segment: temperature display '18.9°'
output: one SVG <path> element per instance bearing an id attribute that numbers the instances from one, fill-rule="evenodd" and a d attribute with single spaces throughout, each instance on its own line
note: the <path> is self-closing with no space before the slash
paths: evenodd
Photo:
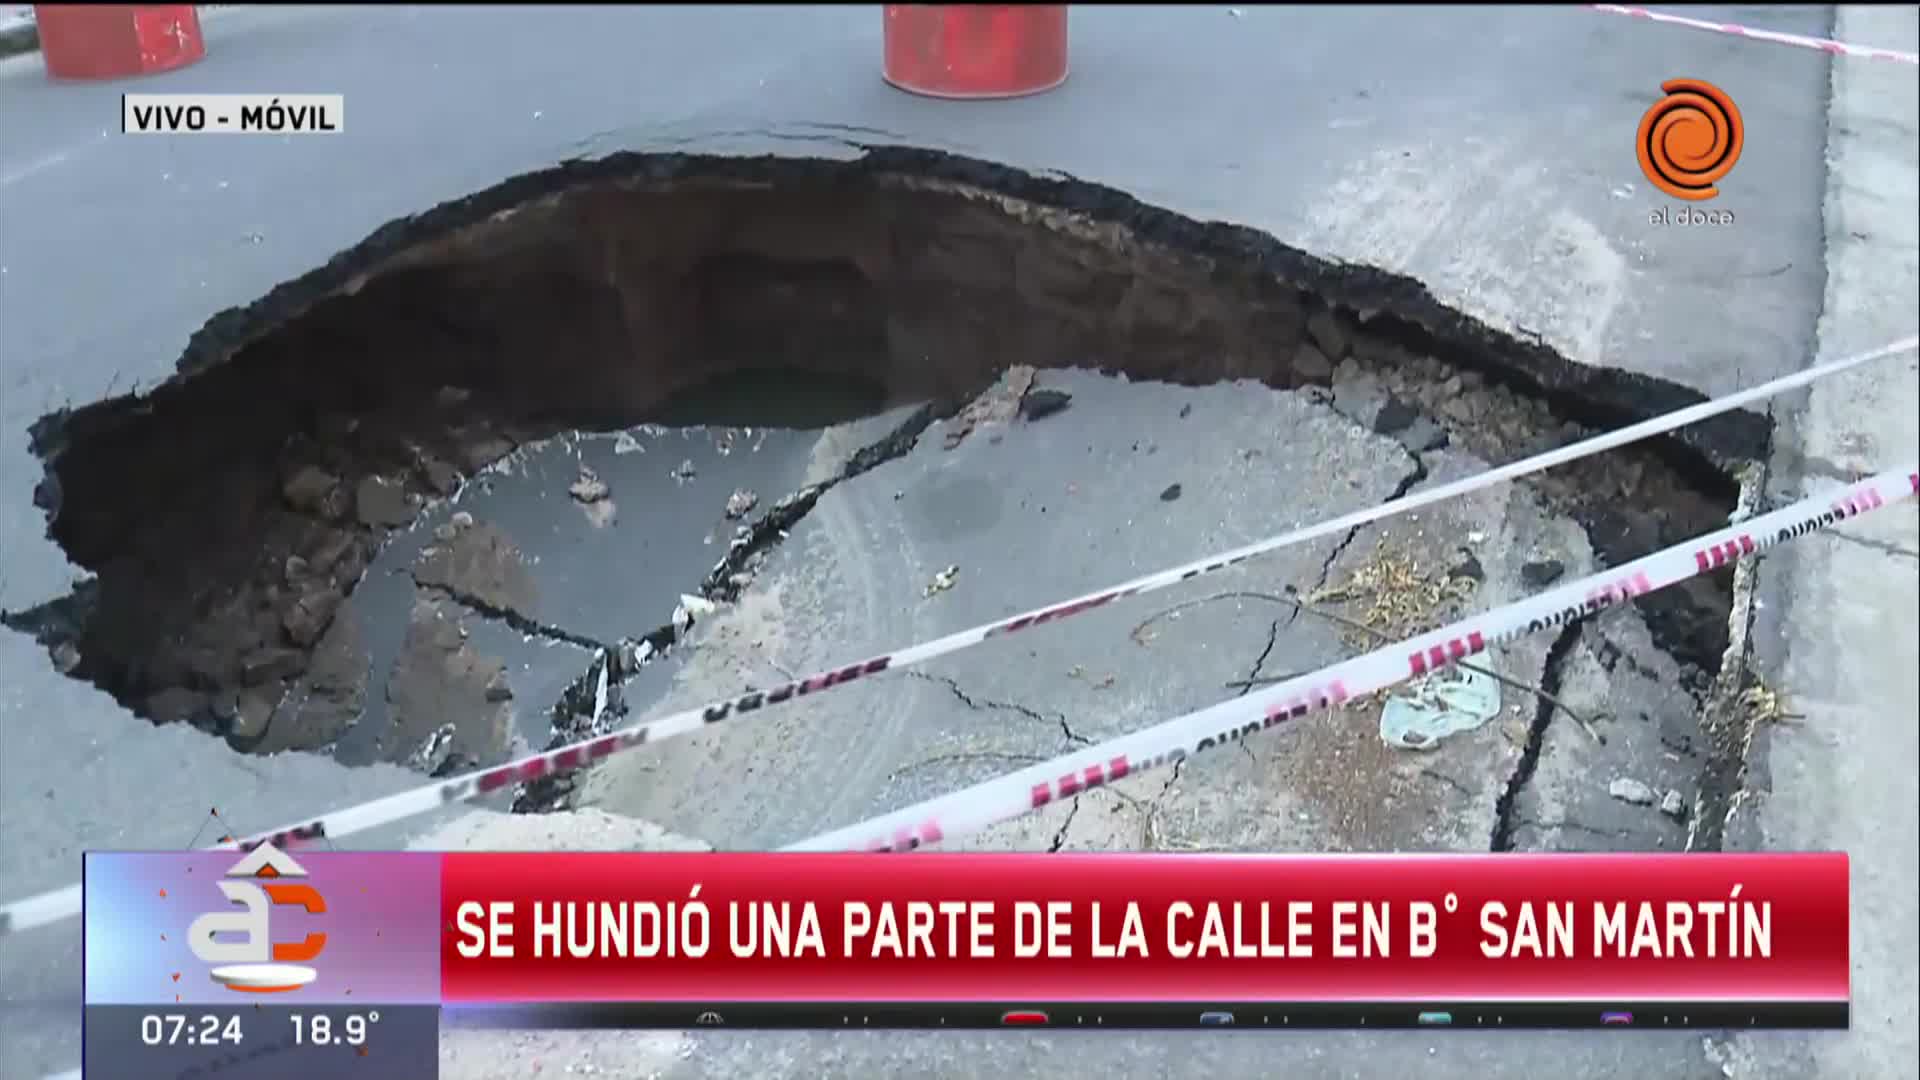
<path id="1" fill-rule="evenodd" d="M 289 1015 L 295 1044 L 323 1046 L 332 1045 L 359 1046 L 366 1045 L 369 1029 L 379 1022 L 380 1014 L 376 1010 L 360 1013 L 349 1013 L 341 1016 L 295 1013 Z"/>

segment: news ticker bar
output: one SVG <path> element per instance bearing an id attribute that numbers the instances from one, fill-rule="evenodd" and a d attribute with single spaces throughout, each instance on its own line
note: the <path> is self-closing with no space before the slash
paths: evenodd
<path id="1" fill-rule="evenodd" d="M 344 131 L 344 95 L 335 94 L 124 94 L 123 103 L 122 134 L 178 135 L 193 134 L 326 135 Z"/>
<path id="2" fill-rule="evenodd" d="M 456 1007 L 401 1004 L 188 1006 L 91 1005 L 85 1009 L 84 1075 L 105 1077 L 220 1076 L 229 1080 L 427 1080 L 437 1074 L 442 1033 L 464 1030 L 885 1030 L 1020 1031 L 1197 1030 L 1588 1030 L 1762 1029 L 1845 1030 L 1851 1013 L 1846 1002 L 1536 1002 L 1439 1001 L 1354 1003 L 1296 1002 L 1006 1002 L 941 1003 L 653 1002 Z"/>
<path id="3" fill-rule="evenodd" d="M 958 1030 L 1041 1028 L 1052 1030 L 1168 1030 L 1222 1028 L 1279 1030 L 1428 1029 L 1778 1029 L 1837 1030 L 1849 1028 L 1850 1007 L 1847 1002 L 1389 1002 L 1360 1003 L 1292 1002 L 1141 1002 L 1091 1003 L 1083 1002 L 850 1003 L 737 1002 L 719 1003 L 614 1003 L 570 1005 L 446 1007 L 442 1019 L 444 1029 L 645 1030 L 725 1029 Z"/>

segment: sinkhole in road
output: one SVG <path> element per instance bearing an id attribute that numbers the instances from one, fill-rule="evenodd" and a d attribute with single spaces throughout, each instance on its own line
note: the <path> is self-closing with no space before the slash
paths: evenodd
<path id="1" fill-rule="evenodd" d="M 617 513 L 676 510 L 692 472 L 721 473 L 754 499 L 721 521 L 709 506 L 639 574 L 673 577 L 662 589 L 726 597 L 820 489 L 909 449 L 930 420 L 951 415 L 1011 366 L 1090 368 L 1179 385 L 1251 378 L 1279 388 L 1327 387 L 1358 373 L 1388 388 L 1387 405 L 1362 422 L 1501 461 L 1699 400 L 1692 390 L 1619 370 L 1588 368 L 1452 310 L 1405 276 L 1321 260 L 1247 228 L 1196 221 L 1097 185 L 929 151 L 893 148 L 850 160 L 626 154 L 530 174 L 388 225 L 325 265 L 205 324 L 162 386 L 43 417 L 31 434 L 47 473 L 36 493 L 53 538 L 90 577 L 71 594 L 5 620 L 44 643 L 54 664 L 154 722 L 192 722 L 247 752 L 313 751 L 445 772 L 515 750 L 511 714 L 548 708 L 504 687 L 487 633 L 560 652 L 549 734 L 562 739 L 603 645 L 627 677 L 638 654 L 666 654 L 679 630 L 661 611 L 622 611 L 597 627 L 546 617 L 514 555 L 514 512 L 460 513 L 477 487 L 510 491 L 552 439 L 609 474 L 644 458 L 646 482 L 593 491 L 598 472 L 535 477 L 558 500 L 521 513 L 520 530 L 571 513 L 584 551 Z M 1600 556 L 1618 562 L 1723 524 L 1736 494 L 1729 470 L 1762 457 L 1769 429 L 1759 416 L 1740 413 L 1553 472 L 1535 483 L 1547 501 L 1583 524 Z M 1729 584 L 1724 574 L 1640 601 L 1659 646 L 1706 679 L 1728 641 Z M 791 463 L 819 428 L 919 403 L 820 478 Z M 574 608 L 620 589 L 595 572 L 574 575 Z M 439 719 L 453 711 L 486 715 L 487 722 L 450 740 Z M 342 615 L 364 601 L 378 626 Z"/>

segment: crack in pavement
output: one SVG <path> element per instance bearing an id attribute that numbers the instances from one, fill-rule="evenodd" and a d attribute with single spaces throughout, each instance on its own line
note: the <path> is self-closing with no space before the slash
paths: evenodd
<path id="1" fill-rule="evenodd" d="M 1066 739 L 1081 745 L 1091 745 L 1093 740 L 1072 731 L 1066 714 L 1060 713 L 1050 715 L 1017 703 L 987 700 L 977 700 L 971 696 L 951 677 L 911 670 L 905 673 L 910 677 L 944 684 L 953 695 L 970 709 L 977 711 L 991 711 L 996 710 L 1011 711 L 1043 724 L 1057 723 Z"/>
<path id="2" fill-rule="evenodd" d="M 1893 556 L 1911 559 L 1920 559 L 1920 551 L 1904 547 L 1888 542 L 1863 537 L 1836 530 L 1829 533 L 1834 539 Z"/>
<path id="3" fill-rule="evenodd" d="M 711 601 L 731 603 L 737 600 L 754 559 L 786 538 L 791 527 L 807 514 L 829 490 L 880 465 L 907 455 L 939 414 L 934 405 L 923 405 L 885 436 L 856 451 L 835 476 L 783 496 L 753 523 L 746 535 L 736 538 L 699 586 L 699 595 Z M 690 617 L 683 622 L 677 618 L 616 650 L 584 639 L 573 643 L 597 649 L 596 657 L 551 706 L 553 735 L 545 749 L 552 751 L 596 735 L 612 716 L 625 714 L 625 707 L 613 705 L 621 689 L 634 675 L 682 643 L 696 622 Z M 578 771 L 545 776 L 518 788 L 511 809 L 515 813 L 539 813 L 566 808 L 578 786 Z M 591 716 L 601 658 L 607 663 L 609 706 L 606 717 Z M 575 637 L 562 629 L 531 624 L 560 635 L 563 641 Z M 1075 737 L 1062 715 L 1060 725 L 1071 739 Z M 513 618 L 525 618 L 504 612 L 500 615 L 514 626 Z M 593 721 L 583 728 L 577 718 L 585 716 Z"/>
<path id="4" fill-rule="evenodd" d="M 746 535 L 732 541 L 725 556 L 712 568 L 700 586 L 700 594 L 707 599 L 728 602 L 736 601 L 744 585 L 738 578 L 754 558 L 783 540 L 792 527 L 805 517 L 828 491 L 883 464 L 905 456 L 916 446 L 919 438 L 940 416 L 940 411 L 930 403 L 919 408 L 891 432 L 854 453 L 836 475 L 783 496 L 750 526 Z"/>
<path id="5" fill-rule="evenodd" d="M 780 142 L 824 143 L 869 154 L 879 147 L 875 144 L 863 142 L 845 136 L 822 133 L 785 132 L 763 127 L 710 130 L 688 135 L 656 138 L 657 144 L 664 147 L 677 147 L 708 144 L 717 139 L 761 139 Z M 858 134 L 863 130 L 848 126 L 834 125 L 804 121 L 802 125 L 844 130 L 849 134 Z M 618 133 L 604 132 L 575 143 L 576 148 L 590 147 L 594 142 Z M 886 137 L 898 138 L 876 130 L 873 133 Z"/>
<path id="6" fill-rule="evenodd" d="M 889 778 L 896 778 L 911 772 L 936 765 L 981 761 L 990 761 L 1026 765 L 1037 764 L 1047 759 L 1038 755 L 985 751 L 973 752 L 962 752 L 939 755 L 902 766 L 891 773 Z"/>
<path id="7" fill-rule="evenodd" d="M 1075 796 L 1070 803 L 1066 817 L 1053 839 L 1048 854 L 1058 853 L 1063 847 L 1066 841 L 1068 833 L 1077 815 L 1080 805 L 1080 796 Z"/>
<path id="8" fill-rule="evenodd" d="M 1539 697 L 1534 717 L 1529 726 L 1527 739 L 1513 770 L 1496 801 L 1494 826 L 1489 849 L 1496 852 L 1512 851 L 1518 819 L 1515 807 L 1521 794 L 1533 778 L 1551 721 L 1558 709 L 1548 698 L 1558 693 L 1562 676 L 1562 666 L 1581 637 L 1584 623 L 1576 620 L 1563 626 L 1549 646 L 1541 674 L 1541 686 L 1545 696 Z"/>
<path id="9" fill-rule="evenodd" d="M 1570 819 L 1565 819 L 1554 822 L 1546 822 L 1523 818 L 1516 818 L 1512 824 L 1515 832 L 1522 828 L 1530 828 L 1540 832 L 1549 829 L 1563 829 L 1609 839 L 1618 839 L 1629 834 L 1629 830 L 1619 829 L 1605 829 Z"/>
<path id="10" fill-rule="evenodd" d="M 1357 537 L 1361 527 L 1356 526 L 1348 532 L 1329 553 L 1323 561 L 1315 584 L 1307 591 L 1307 595 L 1312 596 L 1327 585 L 1333 566 Z M 1288 618 L 1288 625 L 1299 618 L 1300 610 L 1296 608 Z"/>
<path id="11" fill-rule="evenodd" d="M 1380 505 L 1385 505 L 1404 497 L 1413 487 L 1427 478 L 1428 470 L 1421 456 L 1406 444 L 1389 436 L 1384 436 L 1403 452 L 1412 464 L 1412 470 L 1401 477 L 1393 491 Z M 1334 547 L 1322 564 L 1318 578 L 1313 588 L 1307 591 L 1308 596 L 1325 587 L 1333 566 L 1357 537 L 1363 526 L 1356 526 Z M 1329 389 L 1323 404 L 1332 412 L 1363 430 L 1373 432 L 1373 427 L 1339 407 L 1336 393 Z M 1287 618 L 1285 625 L 1290 627 L 1302 611 L 1297 605 Z"/>
<path id="12" fill-rule="evenodd" d="M 1477 794 L 1464 783 L 1456 778 L 1431 767 L 1424 767 L 1418 770 L 1418 775 L 1437 781 L 1470 799 L 1477 798 Z"/>
<path id="13" fill-rule="evenodd" d="M 1180 779 L 1184 768 L 1185 759 L 1179 759 L 1173 763 L 1169 777 L 1155 795 L 1144 802 L 1145 811 L 1142 826 L 1141 848 L 1145 851 L 1154 851 L 1160 848 L 1155 826 L 1163 802 Z"/>
<path id="14" fill-rule="evenodd" d="M 526 635 L 597 651 L 609 650 L 610 646 L 595 639 L 569 631 L 564 628 L 534 620 L 518 612 L 491 604 L 477 596 L 444 584 L 421 582 L 417 576 L 410 575 L 416 587 L 441 596 L 486 619 L 499 622 Z"/>
<path id="15" fill-rule="evenodd" d="M 1282 619 L 1275 619 L 1270 621 L 1266 644 L 1250 669 L 1246 685 L 1237 696 L 1243 697 L 1250 693 L 1258 686 L 1263 674 L 1265 664 L 1275 648 L 1282 624 Z M 1297 617 L 1298 610 L 1296 606 L 1293 613 Z"/>

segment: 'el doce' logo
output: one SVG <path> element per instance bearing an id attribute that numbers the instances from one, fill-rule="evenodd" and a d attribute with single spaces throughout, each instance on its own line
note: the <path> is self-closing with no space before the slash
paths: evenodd
<path id="1" fill-rule="evenodd" d="M 318 971 L 301 965 L 316 958 L 326 946 L 326 933 L 311 932 L 299 943 L 274 943 L 270 937 L 270 911 L 275 905 L 298 906 L 315 915 L 327 912 L 324 898 L 310 884 L 282 880 L 309 877 L 305 868 L 269 843 L 261 845 L 232 867 L 216 885 L 228 899 L 246 910 L 211 912 L 196 919 L 188 929 L 189 946 L 196 957 L 212 966 L 211 978 L 237 992 L 269 993 L 293 990 L 315 981 Z M 220 934 L 244 936 L 238 940 L 218 940 Z"/>
<path id="2" fill-rule="evenodd" d="M 1712 200 L 1719 192 L 1715 185 L 1732 171 L 1742 155 L 1745 129 L 1739 109 L 1725 92 L 1710 83 L 1693 79 L 1674 79 L 1661 84 L 1666 95 L 1644 114 L 1637 132 L 1637 157 L 1645 175 L 1657 189 L 1674 198 L 1691 201 Z"/>

